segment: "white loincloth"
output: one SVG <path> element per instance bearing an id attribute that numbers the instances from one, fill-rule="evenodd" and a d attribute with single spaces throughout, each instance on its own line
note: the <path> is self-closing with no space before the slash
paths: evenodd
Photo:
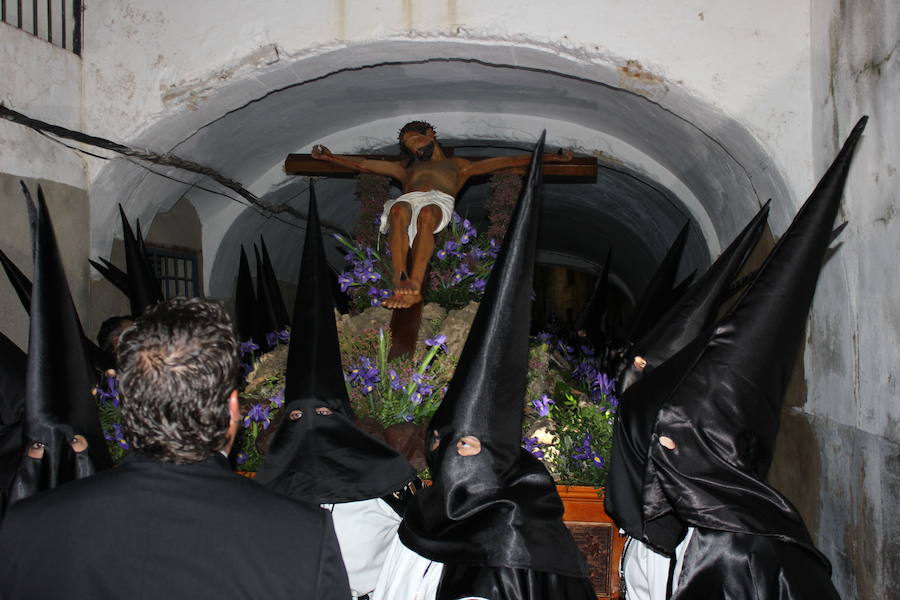
<path id="1" fill-rule="evenodd" d="M 443 567 L 442 563 L 432 561 L 419 555 L 404 545 L 396 535 L 389 549 L 380 574 L 372 600 L 434 600 L 439 586 Z"/>
<path id="2" fill-rule="evenodd" d="M 383 501 L 377 498 L 368 500 L 335 504 L 325 504 L 321 506 L 331 511 L 336 533 L 350 583 L 352 598 L 372 593 L 375 587 L 388 551 L 394 541 L 399 542 L 396 532 L 400 523 L 400 518 L 395 511 Z"/>
<path id="3" fill-rule="evenodd" d="M 442 218 L 434 233 L 438 232 L 445 228 L 451 220 L 455 202 L 453 196 L 437 190 L 417 191 L 407 193 L 395 199 L 385 202 L 380 222 L 380 232 L 383 234 L 387 233 L 389 228 L 388 217 L 391 207 L 398 202 L 405 202 L 410 205 L 412 214 L 408 228 L 408 235 L 409 245 L 412 246 L 417 232 L 417 219 L 422 208 L 430 204 L 437 206 L 441 210 Z"/>
<path id="4" fill-rule="evenodd" d="M 669 572 L 670 559 L 653 551 L 643 543 L 630 537 L 624 561 L 624 574 L 627 599 L 632 600 L 666 600 L 666 595 Z M 676 562 L 673 574 L 673 594 L 676 589 L 682 568 L 684 555 L 695 528 L 690 527 L 685 537 L 676 548 L 675 553 Z"/>

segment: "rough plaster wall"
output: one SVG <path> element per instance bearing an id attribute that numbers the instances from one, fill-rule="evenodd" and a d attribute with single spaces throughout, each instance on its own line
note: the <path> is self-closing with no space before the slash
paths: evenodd
<path id="1" fill-rule="evenodd" d="M 87 254 L 89 246 L 88 231 L 88 203 L 87 194 L 84 190 L 67 185 L 40 179 L 23 178 L 25 182 L 35 195 L 38 185 L 42 186 L 56 234 L 73 299 L 85 325 L 88 312 L 89 288 Z M 0 173 L 0 197 L 3 203 L 3 217 L 0 221 L 0 242 L 4 251 L 30 279 L 32 274 L 31 238 L 26 209 L 19 182 L 22 177 Z M 23 348 L 27 348 L 28 326 L 28 317 L 4 273 L 0 273 L 0 330 Z"/>
<path id="2" fill-rule="evenodd" d="M 289 56 L 311 55 L 342 45 L 382 39 L 432 38 L 554 48 L 583 57 L 586 62 L 611 62 L 619 67 L 621 85 L 649 95 L 664 96 L 668 90 L 664 81 L 685 82 L 698 97 L 741 120 L 770 149 L 792 183 L 802 190 L 811 180 L 808 148 L 809 4 L 771 0 L 740 4 L 703 1 L 693 3 L 622 0 L 571 0 L 561 5 L 535 1 L 497 0 L 489 8 L 475 0 L 416 2 L 405 0 L 337 0 L 301 4 L 281 0 L 254 4 L 252 14 L 240 2 L 161 0 L 150 4 L 133 0 L 99 0 L 91 4 L 85 20 L 85 85 L 96 92 L 88 99 L 87 122 L 98 134 L 131 139 L 156 116 L 176 108 L 194 110 L 225 82 Z M 257 82 L 261 93 L 273 83 L 261 77 Z"/>
<path id="3" fill-rule="evenodd" d="M 807 372 L 808 400 L 803 412 L 813 431 L 822 469 L 818 541 L 835 566 L 834 580 L 845 598 L 900 598 L 900 571 L 895 564 L 900 552 L 900 409 L 897 367 L 900 362 L 900 283 L 897 260 L 900 250 L 900 178 L 897 171 L 900 158 L 900 4 L 893 0 L 835 1 L 819 3 L 812 19 L 813 69 L 813 143 L 816 172 L 821 173 L 858 117 L 867 113 L 871 120 L 858 150 L 848 184 L 842 215 L 850 224 L 842 236 L 838 251 L 823 269 L 808 334 Z"/>
<path id="4" fill-rule="evenodd" d="M 4 23 L 0 23 L 0 100 L 4 105 L 37 118 L 46 120 L 68 127 L 79 128 L 81 121 L 81 59 L 72 53 L 57 47 Z M 25 177 L 35 177 L 67 184 L 86 189 L 85 163 L 77 154 L 19 125 L 0 120 L 0 172 Z"/>

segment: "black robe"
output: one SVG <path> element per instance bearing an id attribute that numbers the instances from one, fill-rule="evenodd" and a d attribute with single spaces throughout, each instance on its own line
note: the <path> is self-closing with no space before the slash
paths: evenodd
<path id="1" fill-rule="evenodd" d="M 71 482 L 14 504 L 0 526 L 0 598 L 71 599 L 75 598 L 140 600 L 286 598 L 317 600 L 347 600 L 351 594 L 329 512 L 281 497 L 250 480 L 231 474 L 226 458 L 217 454 L 203 462 L 180 465 L 131 456 L 119 466 L 89 478 Z"/>

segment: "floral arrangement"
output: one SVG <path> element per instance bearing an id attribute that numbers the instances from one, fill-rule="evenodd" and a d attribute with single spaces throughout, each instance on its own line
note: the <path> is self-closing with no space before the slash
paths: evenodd
<path id="1" fill-rule="evenodd" d="M 428 284 L 425 288 L 424 302 L 435 302 L 446 309 L 460 308 L 472 301 L 480 301 L 489 274 L 499 249 L 499 244 L 485 233 L 479 234 L 471 222 L 454 212 L 450 224 L 436 238 L 436 251 L 430 265 Z M 344 257 L 349 267 L 337 277 L 342 291 L 350 293 L 351 303 L 356 313 L 370 306 L 381 306 L 382 301 L 391 295 L 390 287 L 393 279 L 393 271 L 388 248 L 382 253 L 378 249 L 335 233 L 335 238 L 347 251 Z"/>

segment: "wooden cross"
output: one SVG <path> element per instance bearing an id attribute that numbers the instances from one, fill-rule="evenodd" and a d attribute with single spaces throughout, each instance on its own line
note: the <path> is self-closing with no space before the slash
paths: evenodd
<path id="1" fill-rule="evenodd" d="M 389 359 L 413 352 L 420 325 L 423 301 L 407 308 L 393 310 L 390 326 L 392 342 Z M 311 154 L 289 154 L 285 161 L 284 169 L 287 174 L 294 175 L 339 178 L 357 177 L 359 171 L 337 164 L 313 158 Z M 573 157 L 571 161 L 556 163 L 544 163 L 543 168 L 543 175 L 546 181 L 587 182 L 595 181 L 597 173 L 597 157 Z M 343 155 L 359 158 L 388 161 L 407 161 L 408 157 L 404 155 L 388 155 L 369 154 L 365 155 Z M 501 172 L 525 174 L 526 168 L 513 168 Z M 452 147 L 440 146 L 446 156 L 453 156 L 454 152 Z M 470 181 L 475 183 L 486 180 L 489 175 L 473 177 Z M 484 160 L 493 157 L 464 157 L 473 162 Z"/>

